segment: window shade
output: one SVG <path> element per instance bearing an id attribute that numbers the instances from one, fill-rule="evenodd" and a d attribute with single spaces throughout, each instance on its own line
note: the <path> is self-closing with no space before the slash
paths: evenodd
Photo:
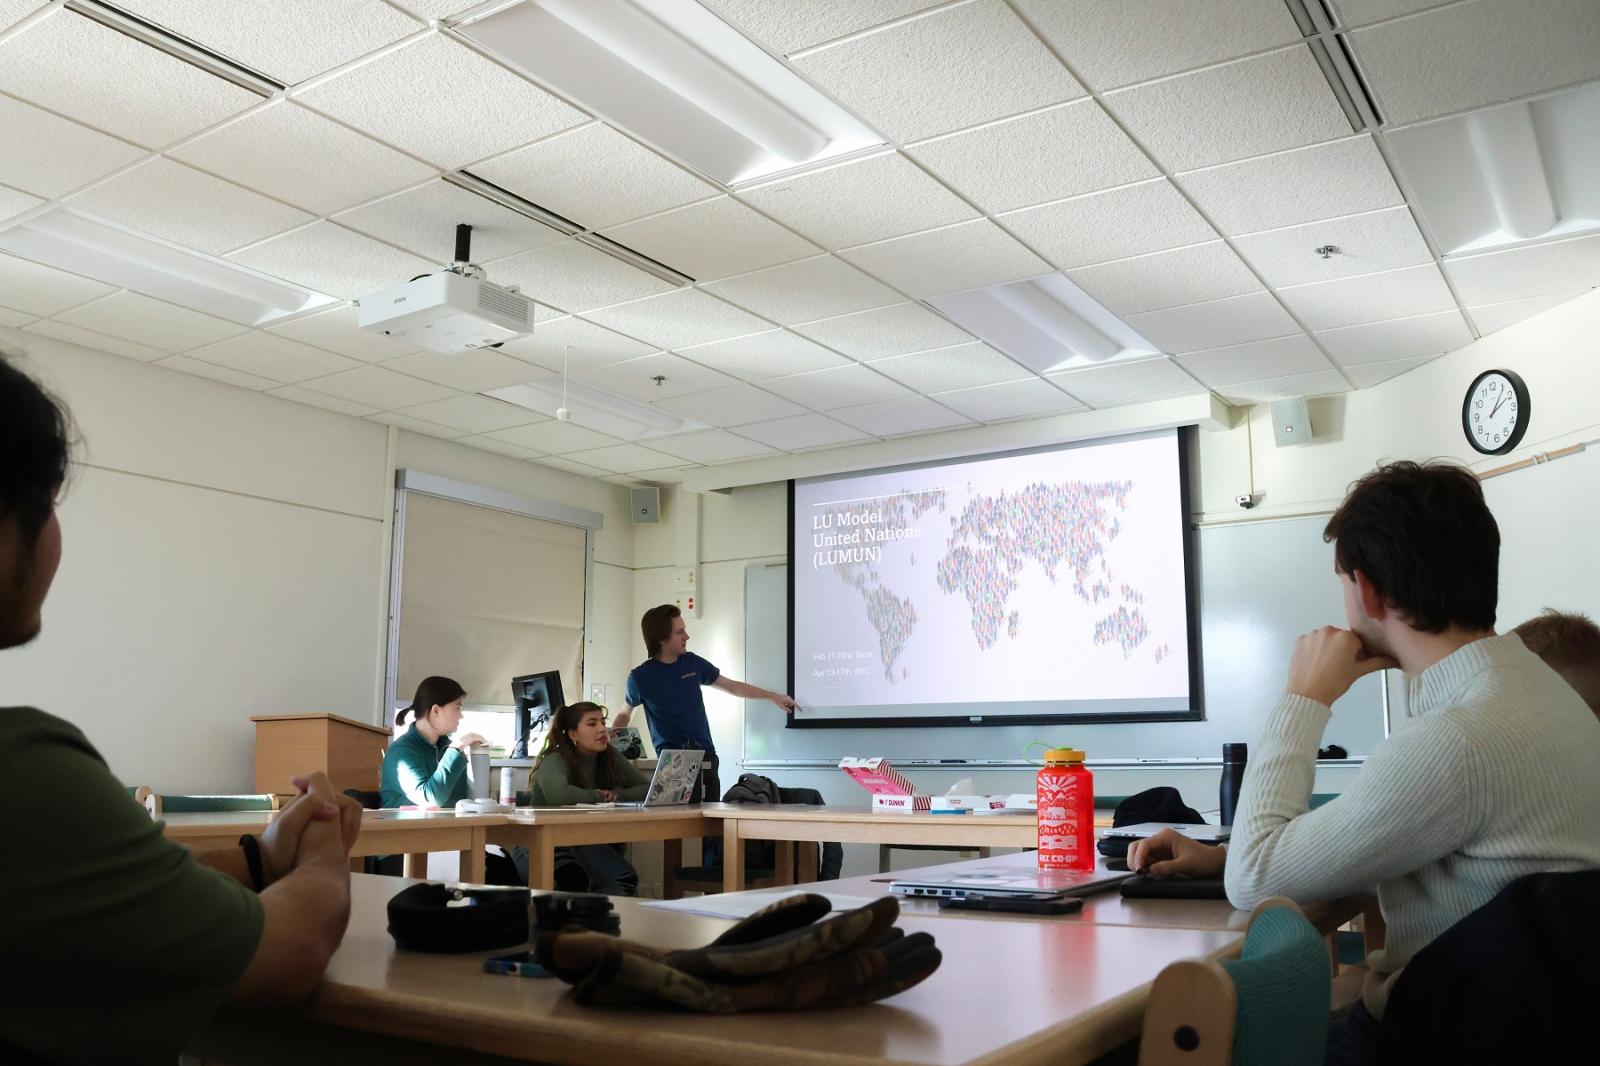
<path id="1" fill-rule="evenodd" d="M 587 530 L 408 491 L 405 512 L 396 700 L 406 706 L 421 679 L 434 673 L 452 677 L 468 689 L 467 703 L 509 705 L 511 677 L 558 668 L 568 701 L 582 698 L 578 691 L 583 643 Z"/>

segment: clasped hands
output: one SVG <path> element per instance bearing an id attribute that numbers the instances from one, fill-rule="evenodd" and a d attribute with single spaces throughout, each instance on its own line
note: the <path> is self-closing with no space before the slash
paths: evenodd
<path id="1" fill-rule="evenodd" d="M 361 828 L 363 809 L 353 798 L 338 793 L 325 773 L 317 772 L 292 779 L 299 794 L 272 819 L 258 839 L 264 883 L 269 885 L 303 863 L 314 861 L 345 863 Z"/>

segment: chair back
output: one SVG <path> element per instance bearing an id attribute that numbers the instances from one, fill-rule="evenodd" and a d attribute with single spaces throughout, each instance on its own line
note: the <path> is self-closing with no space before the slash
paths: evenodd
<path id="1" fill-rule="evenodd" d="M 1320 1066 L 1326 1049 L 1331 1001 L 1331 971 L 1325 942 L 1290 900 L 1276 898 L 1265 902 L 1253 912 L 1240 957 L 1220 964 L 1209 960 L 1186 960 L 1166 967 L 1154 983 L 1140 1047 L 1139 1066 Z"/>
<path id="2" fill-rule="evenodd" d="M 364 809 L 371 810 L 382 809 L 382 792 L 377 790 L 364 790 L 351 788 L 344 790 L 344 794 L 356 800 Z"/>
<path id="3" fill-rule="evenodd" d="M 169 814 L 256 811 L 276 811 L 279 807 L 278 797 L 273 794 L 245 795 L 167 795 L 151 792 L 144 797 L 144 803 L 152 818 L 160 818 Z"/>

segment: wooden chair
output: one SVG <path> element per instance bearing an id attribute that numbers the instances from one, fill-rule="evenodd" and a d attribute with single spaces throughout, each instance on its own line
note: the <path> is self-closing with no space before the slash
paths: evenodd
<path id="1" fill-rule="evenodd" d="M 1208 959 L 1185 960 L 1167 966 L 1155 980 L 1140 1040 L 1139 1066 L 1314 1066 L 1323 1063 L 1329 1028 L 1331 974 L 1324 940 L 1292 901 L 1280 897 L 1267 900 L 1253 911 L 1240 958 L 1219 963 Z"/>
<path id="2" fill-rule="evenodd" d="M 143 802 L 153 819 L 158 819 L 168 814 L 255 811 L 275 811 L 279 809 L 279 797 L 273 794 L 245 795 L 165 795 L 146 790 Z"/>

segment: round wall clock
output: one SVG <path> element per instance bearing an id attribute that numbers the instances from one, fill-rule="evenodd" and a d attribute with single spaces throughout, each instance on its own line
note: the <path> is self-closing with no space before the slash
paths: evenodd
<path id="1" fill-rule="evenodd" d="M 1474 379 L 1467 391 L 1462 408 L 1462 427 L 1469 443 L 1480 453 L 1496 455 L 1508 452 L 1517 446 L 1525 434 L 1532 413 L 1528 389 L 1519 375 L 1509 370 L 1495 369 L 1483 372 Z"/>

